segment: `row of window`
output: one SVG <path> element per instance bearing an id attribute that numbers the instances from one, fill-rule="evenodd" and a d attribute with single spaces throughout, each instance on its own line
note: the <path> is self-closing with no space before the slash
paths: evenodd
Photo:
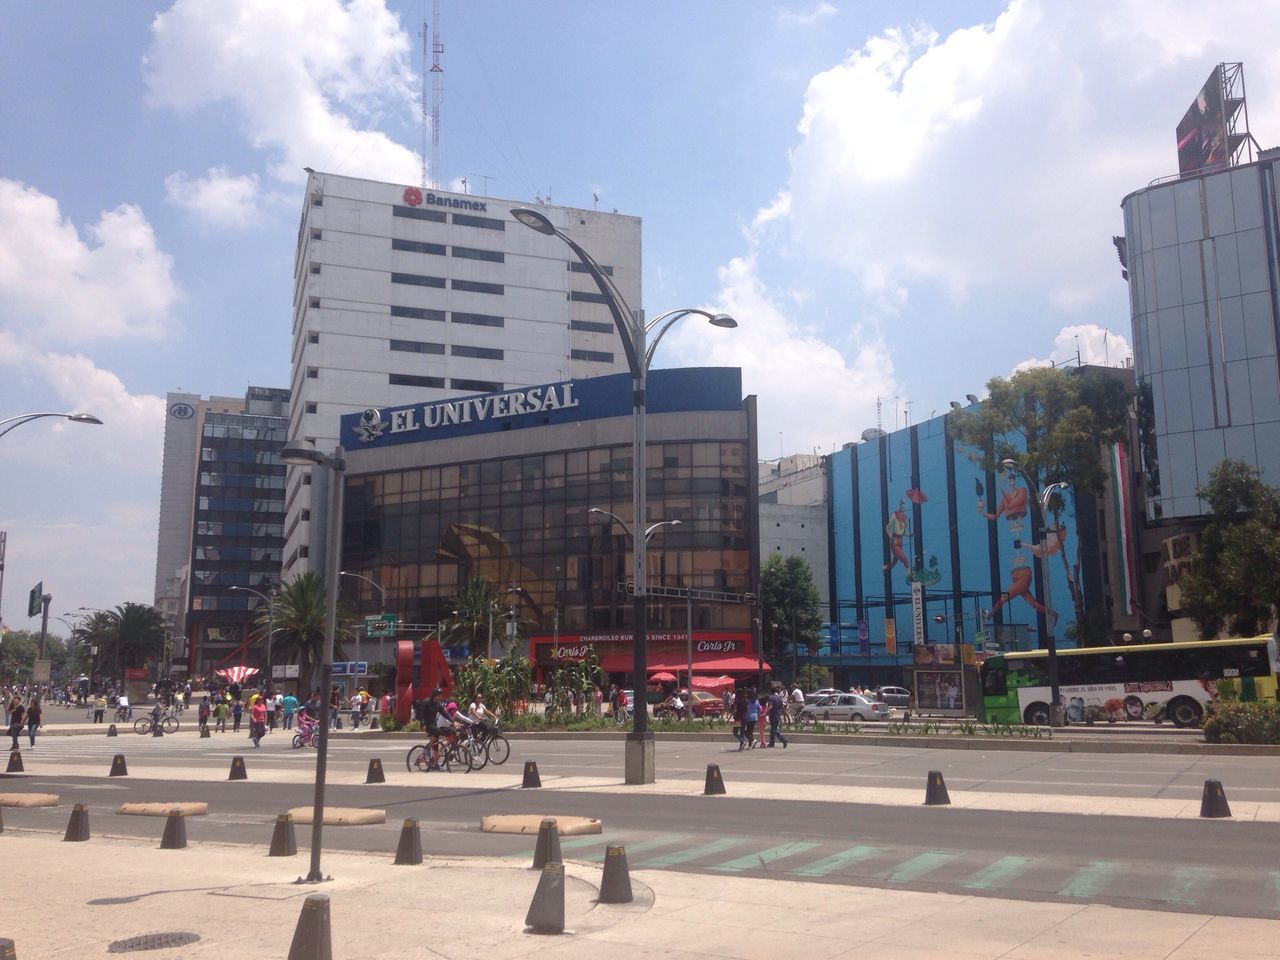
<path id="1" fill-rule="evenodd" d="M 393 339 L 389 341 L 391 351 L 439 355 L 446 354 L 446 345 L 438 343 Z M 453 345 L 447 349 L 452 356 L 468 358 L 502 360 L 505 352 L 501 349 L 466 345 Z"/>
<path id="2" fill-rule="evenodd" d="M 273 427 L 245 426 L 223 423 L 217 423 L 206 421 L 202 430 L 203 437 L 210 438 L 221 438 L 268 441 L 283 443 L 287 436 L 287 424 Z M 273 418 L 277 424 L 281 422 L 279 418 Z"/>
<path id="3" fill-rule="evenodd" d="M 445 213 L 431 209 L 398 205 L 394 205 L 391 210 L 394 217 L 413 219 L 443 223 L 448 221 Z M 505 231 L 505 221 L 497 219 L 470 215 L 466 214 L 454 213 L 451 218 L 454 224 L 460 226 L 466 226 L 499 231 Z"/>
<path id="4" fill-rule="evenodd" d="M 500 263 L 506 262 L 504 252 L 469 247 L 453 246 L 447 250 L 444 244 L 393 238 L 390 243 L 393 250 L 443 256 L 450 255 L 454 257 Z"/>
<path id="5" fill-rule="evenodd" d="M 200 496 L 198 502 L 198 510 L 203 511 L 215 511 L 249 513 L 282 513 L 286 510 L 283 500 L 262 499 L 258 498 L 214 497 Z"/>
<path id="6" fill-rule="evenodd" d="M 404 374 L 388 374 L 388 382 L 391 385 L 420 387 L 434 389 L 444 389 L 446 385 L 446 378 L 439 377 Z M 465 378 L 451 378 L 448 382 L 450 389 L 482 393 L 498 392 L 504 389 L 503 383 L 499 382 Z"/>
<path id="7" fill-rule="evenodd" d="M 448 286 L 455 291 L 473 292 L 501 296 L 505 295 L 505 289 L 502 284 L 456 279 L 448 280 Z M 446 285 L 446 278 L 427 275 L 393 272 L 390 275 L 392 283 L 444 289 Z"/>
<path id="8" fill-rule="evenodd" d="M 241 487 L 263 489 L 284 489 L 285 474 L 282 466 L 280 472 L 274 475 L 252 474 L 229 474 L 218 472 L 200 472 L 199 485 L 203 487 Z"/>
<path id="9" fill-rule="evenodd" d="M 208 462 L 216 462 L 250 464 L 270 466 L 282 466 L 278 451 L 275 447 L 256 446 L 243 448 L 223 446 L 216 447 L 204 446 L 201 450 L 201 460 Z"/>
<path id="10" fill-rule="evenodd" d="M 258 539 L 270 537 L 283 537 L 283 524 L 266 522 L 222 521 L 201 520 L 196 523 L 196 534 L 203 536 L 237 536 L 250 537 Z"/>

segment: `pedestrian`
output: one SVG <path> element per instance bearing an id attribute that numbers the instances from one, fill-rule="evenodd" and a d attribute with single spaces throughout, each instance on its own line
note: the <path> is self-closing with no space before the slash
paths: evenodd
<path id="1" fill-rule="evenodd" d="M 264 704 L 265 709 L 267 729 L 275 730 L 276 708 L 276 696 L 267 693 Z"/>
<path id="2" fill-rule="evenodd" d="M 762 691 L 758 695 L 758 731 L 759 735 L 758 746 L 763 747 L 767 747 L 766 736 L 766 725 L 768 705 L 768 696 L 766 692 Z"/>
<path id="3" fill-rule="evenodd" d="M 295 714 L 298 708 L 298 702 L 296 697 L 291 693 L 284 696 L 282 700 L 281 707 L 283 714 L 283 729 L 292 729 Z"/>
<path id="4" fill-rule="evenodd" d="M 40 697 L 36 696 L 31 699 L 29 707 L 27 711 L 27 725 L 30 747 L 34 748 L 36 741 L 37 732 L 42 723 L 42 709 Z"/>
<path id="5" fill-rule="evenodd" d="M 260 741 L 266 731 L 266 717 L 267 711 L 265 702 L 263 697 L 257 697 L 250 708 L 250 738 L 257 749 L 260 745 Z"/>
<path id="6" fill-rule="evenodd" d="M 743 739 L 748 749 L 755 749 L 755 729 L 759 716 L 759 700 L 753 690 L 747 690 L 743 698 L 745 700 L 743 714 L 744 718 L 743 725 Z M 743 749 L 741 744 L 739 750 Z"/>
<path id="7" fill-rule="evenodd" d="M 204 696 L 198 710 L 198 720 L 199 726 L 202 730 L 207 727 L 210 718 L 211 712 L 209 697 Z"/>
<path id="8" fill-rule="evenodd" d="M 25 718 L 25 712 L 20 697 L 16 694 L 9 703 L 8 710 L 9 722 L 8 733 L 11 738 L 11 750 L 20 750 L 18 738 L 21 733 Z"/>
<path id="9" fill-rule="evenodd" d="M 103 723 L 107 701 L 103 693 L 99 692 L 95 696 L 93 700 L 93 723 Z"/>
<path id="10" fill-rule="evenodd" d="M 231 712 L 233 723 L 233 732 L 238 733 L 240 730 L 244 706 L 238 697 L 232 702 Z"/>
<path id="11" fill-rule="evenodd" d="M 800 714 L 806 703 L 805 696 L 798 683 L 793 681 L 790 697 L 790 718 L 792 722 L 798 723 L 800 718 Z"/>
<path id="12" fill-rule="evenodd" d="M 744 694 L 740 696 L 734 695 L 731 703 L 734 719 L 734 725 L 733 732 L 739 743 L 739 753 L 743 750 L 749 741 L 746 731 L 749 698 Z"/>
<path id="13" fill-rule="evenodd" d="M 768 746 L 773 749 L 777 741 L 781 740 L 784 750 L 788 745 L 788 741 L 781 731 L 781 722 L 785 708 L 783 698 L 780 691 L 776 688 L 771 691 L 768 700 L 768 716 L 770 727 L 769 741 Z"/>
<path id="14" fill-rule="evenodd" d="M 215 723 L 215 732 L 226 732 L 226 722 L 229 710 L 229 706 L 224 697 L 218 697 L 213 706 L 213 712 Z"/>

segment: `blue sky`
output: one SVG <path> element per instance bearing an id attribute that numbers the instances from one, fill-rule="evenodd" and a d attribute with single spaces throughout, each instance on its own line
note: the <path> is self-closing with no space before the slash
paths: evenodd
<path id="1" fill-rule="evenodd" d="M 737 364 L 760 401 L 761 455 L 832 450 L 875 423 L 878 396 L 886 428 L 928 415 L 1026 361 L 1075 355 L 1119 363 L 1129 354 L 1127 296 L 1111 244 L 1123 195 L 1177 169 L 1173 128 L 1215 62 L 1245 60 L 1252 130 L 1265 147 L 1273 142 L 1280 60 L 1271 43 L 1280 15 L 1259 4 L 1167 2 L 655 2 L 646 4 L 443 0 L 445 86 L 440 174 L 450 186 L 505 198 L 613 208 L 644 219 L 644 306 L 650 313 L 693 304 L 731 311 L 742 324 L 734 336 L 705 341 L 692 324 L 665 339 L 660 364 Z M 416 183 L 422 0 L 189 0 L 111 4 L 67 2 L 7 6 L 0 62 L 0 418 L 34 410 L 91 410 L 108 422 L 101 428 L 41 420 L 0 439 L 0 528 L 9 532 L 3 622 L 25 628 L 25 591 L 42 579 L 61 612 L 152 599 L 164 393 L 241 394 L 247 384 L 287 386 L 293 259 L 304 167 Z"/>

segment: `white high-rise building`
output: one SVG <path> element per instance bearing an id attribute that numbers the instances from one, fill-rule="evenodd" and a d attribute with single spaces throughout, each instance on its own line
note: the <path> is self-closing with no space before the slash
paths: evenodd
<path id="1" fill-rule="evenodd" d="M 626 359 L 604 297 L 564 243 L 521 226 L 508 212 L 523 203 L 319 173 L 309 175 L 296 248 L 291 391 L 290 438 L 310 441 L 327 454 L 336 446 L 340 414 L 627 371 Z M 605 269 L 633 309 L 641 310 L 641 221 L 633 216 L 549 205 L 538 208 L 554 225 L 583 245 Z M 288 474 L 283 576 L 323 568 L 327 470 L 293 467 Z"/>

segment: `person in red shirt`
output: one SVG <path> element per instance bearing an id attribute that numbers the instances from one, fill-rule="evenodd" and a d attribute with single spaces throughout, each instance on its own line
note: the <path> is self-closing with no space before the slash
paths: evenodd
<path id="1" fill-rule="evenodd" d="M 250 738 L 256 748 L 260 746 L 260 740 L 266 731 L 266 706 L 263 697 L 259 696 L 254 701 L 249 710 L 250 716 Z"/>

